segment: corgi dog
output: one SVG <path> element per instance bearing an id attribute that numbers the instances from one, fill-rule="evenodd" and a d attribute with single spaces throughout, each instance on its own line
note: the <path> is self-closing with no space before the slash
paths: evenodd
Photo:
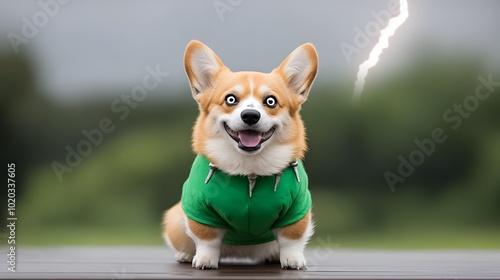
<path id="1" fill-rule="evenodd" d="M 163 236 L 167 243 L 175 252 L 177 262 L 191 262 L 193 267 L 200 269 L 218 268 L 220 258 L 242 258 L 260 262 L 280 262 L 283 269 L 306 269 L 304 249 L 313 233 L 313 224 L 311 210 L 311 198 L 307 184 L 307 176 L 301 161 L 307 149 L 304 125 L 299 114 L 302 104 L 307 98 L 318 70 L 318 57 L 314 45 L 307 43 L 297 48 L 275 69 L 270 73 L 230 71 L 210 48 L 198 41 L 191 41 L 185 50 L 184 63 L 192 94 L 199 106 L 199 115 L 194 126 L 192 136 L 192 148 L 197 155 L 188 178 L 183 188 L 181 201 L 165 212 L 163 219 Z"/>

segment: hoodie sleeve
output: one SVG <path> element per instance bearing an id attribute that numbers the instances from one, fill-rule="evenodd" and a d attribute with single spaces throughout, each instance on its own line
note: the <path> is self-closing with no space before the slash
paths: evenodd
<path id="1" fill-rule="evenodd" d="M 289 207 L 285 213 L 283 213 L 273 226 L 273 229 L 275 229 L 287 226 L 296 222 L 303 218 L 308 212 L 311 208 L 312 202 L 310 193 L 308 189 L 308 178 L 304 168 L 302 162 L 299 162 L 299 166 L 300 182 L 295 181 L 295 185 L 289 189 L 293 192 L 293 199 L 289 203 Z"/>

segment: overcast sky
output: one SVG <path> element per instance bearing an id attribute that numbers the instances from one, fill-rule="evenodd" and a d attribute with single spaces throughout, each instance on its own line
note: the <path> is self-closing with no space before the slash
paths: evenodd
<path id="1" fill-rule="evenodd" d="M 182 64 L 184 48 L 191 39 L 198 39 L 211 47 L 228 67 L 235 71 L 244 70 L 271 71 L 296 47 L 305 42 L 312 42 L 318 49 L 320 60 L 318 83 L 337 83 L 355 80 L 358 65 L 366 58 L 379 36 L 367 34 L 365 30 L 378 25 L 375 13 L 389 12 L 392 0 L 376 1 L 292 1 L 242 0 L 188 1 L 85 1 L 75 0 L 54 7 L 55 0 L 24 1 L 14 0 L 1 0 L 0 5 L 0 45 L 3 52 L 14 52 L 8 36 L 20 36 L 27 40 L 20 47 L 20 52 L 30 55 L 34 60 L 39 85 L 55 100 L 73 101 L 88 97 L 83 94 L 101 89 L 126 89 L 139 84 L 146 73 L 145 67 L 160 65 L 161 70 L 171 73 L 162 87 L 169 88 L 188 87 Z M 449 54 L 472 53 L 491 68 L 500 66 L 500 1 L 410 0 L 408 19 L 390 40 L 390 47 L 384 51 L 379 64 L 370 71 L 387 74 L 402 69 L 414 60 L 422 48 L 431 48 L 438 52 Z M 27 19 L 37 30 L 32 38 L 22 37 Z M 356 44 L 357 28 L 369 38 L 365 44 Z M 346 57 L 340 46 L 355 46 L 358 52 Z M 54 12 L 46 18 L 41 14 L 46 13 L 40 3 L 46 3 Z M 187 92 L 170 90 L 168 94 L 174 96 Z M 368 74 L 367 87 L 371 83 Z"/>

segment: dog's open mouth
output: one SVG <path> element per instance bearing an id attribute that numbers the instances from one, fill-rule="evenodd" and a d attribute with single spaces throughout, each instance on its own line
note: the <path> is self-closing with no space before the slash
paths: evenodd
<path id="1" fill-rule="evenodd" d="M 270 139 L 274 132 L 276 127 L 272 127 L 272 128 L 266 132 L 261 132 L 254 130 L 247 130 L 235 131 L 229 128 L 229 126 L 224 122 L 224 127 L 226 131 L 231 138 L 238 143 L 238 147 L 243 150 L 248 151 L 255 151 L 260 149 L 262 143 Z"/>

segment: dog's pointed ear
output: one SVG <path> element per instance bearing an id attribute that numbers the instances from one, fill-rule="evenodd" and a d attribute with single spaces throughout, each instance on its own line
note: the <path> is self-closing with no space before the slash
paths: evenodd
<path id="1" fill-rule="evenodd" d="M 191 86 L 193 97 L 197 100 L 201 97 L 206 90 L 212 86 L 216 77 L 225 67 L 221 61 L 211 49 L 199 41 L 193 40 L 187 46 L 184 57 L 184 62 L 185 70 Z"/>
<path id="2" fill-rule="evenodd" d="M 309 91 L 316 76 L 318 68 L 318 56 L 316 50 L 312 44 L 306 43 L 297 48 L 283 61 L 279 67 L 274 70 L 282 76 L 290 90 L 296 94 L 301 102 L 304 102 L 307 98 Z"/>

